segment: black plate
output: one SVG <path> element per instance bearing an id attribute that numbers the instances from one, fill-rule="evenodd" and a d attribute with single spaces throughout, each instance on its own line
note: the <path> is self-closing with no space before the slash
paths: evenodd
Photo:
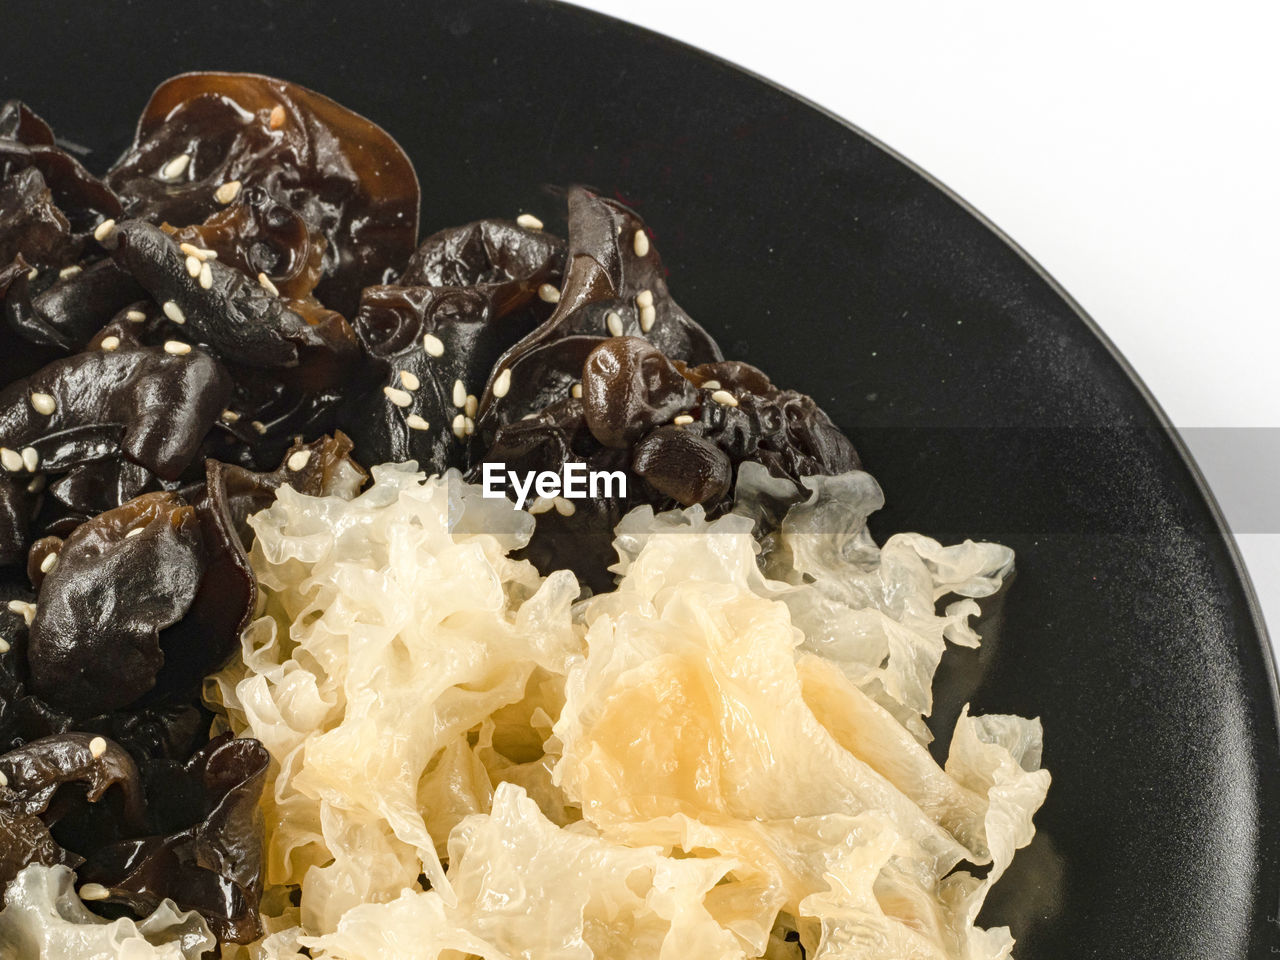
<path id="1" fill-rule="evenodd" d="M 197 68 L 262 71 L 304 83 L 376 119 L 399 139 L 416 163 L 424 189 L 425 229 L 531 209 L 555 227 L 560 203 L 543 185 L 587 182 L 638 206 L 655 230 L 678 299 L 729 351 L 766 368 L 777 382 L 811 392 L 853 436 L 890 499 L 875 528 L 1003 540 L 1018 550 L 1019 576 L 986 618 L 987 644 L 979 655 L 949 654 L 937 714 L 948 723 L 963 696 L 978 709 L 1042 716 L 1054 785 L 1038 820 L 1039 834 L 1002 881 L 981 919 L 1013 925 L 1019 959 L 1264 957 L 1280 946 L 1275 917 L 1280 896 L 1280 777 L 1275 682 L 1260 615 L 1217 510 L 1163 414 L 1093 323 L 1028 257 L 939 184 L 859 131 L 764 81 L 668 39 L 572 7 L 508 2 L 358 2 L 335 18 L 320 4 L 117 2 L 106 4 L 8 4 L 0 20 L 0 94 L 30 101 L 63 136 L 93 148 L 89 164 L 102 168 L 123 147 L 151 87 L 172 73 Z"/>

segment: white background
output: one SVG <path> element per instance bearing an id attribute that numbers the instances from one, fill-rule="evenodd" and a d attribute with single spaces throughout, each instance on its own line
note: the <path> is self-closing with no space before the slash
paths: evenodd
<path id="1" fill-rule="evenodd" d="M 1258 506 L 1280 498 L 1280 243 L 1280 56 L 1276 49 L 1280 7 L 1266 1 L 1213 3 L 990 0 L 978 3 L 913 0 L 643 0 L 578 0 L 580 5 L 634 22 L 703 48 L 770 78 L 845 117 L 931 172 L 1000 226 L 1062 283 L 1118 345 L 1187 439 L 1229 516 L 1280 650 L 1280 507 L 1268 507 L 1271 533 L 1258 533 Z M 1262 432 L 1225 434 L 1198 428 L 1277 428 L 1262 445 Z"/>

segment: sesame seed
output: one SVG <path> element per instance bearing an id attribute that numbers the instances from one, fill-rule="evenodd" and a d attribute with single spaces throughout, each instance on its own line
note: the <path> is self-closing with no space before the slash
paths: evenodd
<path id="1" fill-rule="evenodd" d="M 279 129 L 284 125 L 286 117 L 285 109 L 282 105 L 278 104 L 272 108 L 269 117 L 269 127 L 273 130 Z"/>
<path id="2" fill-rule="evenodd" d="M 0 652 L 8 652 L 10 648 L 8 641 L 0 638 Z M 0 770 L 0 787 L 7 787 L 9 783 L 7 776 Z"/>
<path id="3" fill-rule="evenodd" d="M 78 893 L 81 900 L 88 901 L 94 901 L 105 900 L 110 897 L 110 891 L 102 885 L 97 883 L 85 883 L 79 889 Z"/>
<path id="4" fill-rule="evenodd" d="M 130 538 L 141 535 L 144 532 L 145 526 L 138 526 L 132 528 L 125 533 L 125 538 Z"/>
<path id="5" fill-rule="evenodd" d="M 312 455 L 312 451 L 308 449 L 304 449 L 295 452 L 289 456 L 286 464 L 289 470 L 297 472 L 304 469 L 310 460 Z"/>
<path id="6" fill-rule="evenodd" d="M 96 736 L 90 740 L 89 747 L 89 751 L 94 758 L 98 758 L 105 754 L 107 748 L 107 744 L 104 738 L 100 736 Z"/>
<path id="7" fill-rule="evenodd" d="M 456 379 L 452 389 L 452 401 L 454 406 L 460 408 L 464 407 L 466 403 L 467 392 L 464 384 L 461 379 Z"/>
<path id="8" fill-rule="evenodd" d="M 556 496 L 553 501 L 556 512 L 565 517 L 573 516 L 576 511 L 576 506 L 569 500 L 563 497 Z"/>
<path id="9" fill-rule="evenodd" d="M 439 357 L 443 355 L 445 348 L 443 341 L 433 334 L 428 333 L 424 335 L 423 340 L 424 348 L 427 354 L 433 357 Z"/>
<path id="10" fill-rule="evenodd" d="M 516 218 L 516 222 L 520 227 L 531 230 L 539 230 L 543 229 L 544 225 L 542 221 L 534 215 L 526 213 L 522 213 Z"/>
<path id="11" fill-rule="evenodd" d="M 177 356 L 183 356 L 189 354 L 192 349 L 191 345 L 182 341 L 170 340 L 166 340 L 163 346 L 164 352 Z"/>
<path id="12" fill-rule="evenodd" d="M 21 455 L 15 450 L 5 447 L 0 447 L 0 463 L 6 471 L 15 472 L 20 470 L 24 467 Z"/>
<path id="13" fill-rule="evenodd" d="M 160 179 L 164 181 L 171 182 L 175 181 L 185 173 L 190 163 L 191 158 L 189 154 L 184 153 L 167 162 L 160 170 L 159 175 Z"/>
<path id="14" fill-rule="evenodd" d="M 105 351 L 110 352 L 117 350 L 120 345 L 120 340 L 118 336 L 110 335 L 103 338 L 100 344 L 101 348 Z"/>
<path id="15" fill-rule="evenodd" d="M 560 292 L 558 288 L 548 283 L 543 283 L 538 289 L 538 296 L 544 301 L 552 304 L 557 303 L 560 299 Z"/>
<path id="16" fill-rule="evenodd" d="M 73 265 L 61 269 L 59 272 L 59 279 L 67 279 L 75 276 L 82 272 L 82 267 L 77 265 Z"/>
<path id="17" fill-rule="evenodd" d="M 162 310 L 166 317 L 174 323 L 180 325 L 185 324 L 186 318 L 183 312 L 174 301 L 170 300 L 163 303 Z M 200 267 L 197 264 L 197 273 Z"/>
<path id="18" fill-rule="evenodd" d="M 466 419 L 463 414 L 459 414 L 454 417 L 451 426 L 452 431 L 456 438 L 461 439 L 465 436 L 465 423 Z"/>
<path id="19" fill-rule="evenodd" d="M 429 423 L 422 417 L 416 413 L 408 415 L 405 419 L 405 423 L 410 429 L 424 431 L 429 429 Z"/>
<path id="20" fill-rule="evenodd" d="M 512 373 L 510 368 L 504 368 L 499 374 L 495 380 L 492 388 L 493 396 L 500 398 L 506 396 L 509 391 L 512 380 Z"/>
<path id="21" fill-rule="evenodd" d="M 10 600 L 7 606 L 9 611 L 22 616 L 26 624 L 30 626 L 33 621 L 37 608 L 35 604 L 19 600 Z"/>
<path id="22" fill-rule="evenodd" d="M 539 515 L 547 512 L 553 508 L 553 500 L 543 497 L 537 497 L 528 508 L 528 512 L 533 515 Z"/>
<path id="23" fill-rule="evenodd" d="M 226 409 L 220 414 L 220 418 L 224 423 L 232 424 L 236 422 L 240 419 L 240 415 L 236 412 L 230 409 Z"/>
<path id="24" fill-rule="evenodd" d="M 22 449 L 21 454 L 23 465 L 28 472 L 34 473 L 38 468 L 40 460 L 38 451 L 34 447 L 28 446 Z"/>
<path id="25" fill-rule="evenodd" d="M 402 369 L 399 373 L 400 380 L 405 388 L 411 391 L 415 391 L 420 388 L 421 384 L 420 380 L 416 375 L 409 371 Z"/>
<path id="26" fill-rule="evenodd" d="M 694 419 L 691 415 L 685 414 L 677 415 L 673 420 L 673 424 L 679 426 L 687 425 L 693 423 Z"/>
<path id="27" fill-rule="evenodd" d="M 478 398 L 473 394 L 468 394 L 464 407 L 464 413 L 470 418 L 474 418 L 478 410 Z"/>
<path id="28" fill-rule="evenodd" d="M 224 183 L 218 187 L 214 194 L 215 201 L 220 204 L 227 205 L 234 201 L 240 192 L 242 184 L 240 180 L 233 180 Z"/>
<path id="29" fill-rule="evenodd" d="M 199 275 L 199 285 L 204 289 L 211 289 L 213 282 L 212 272 L 209 263 L 202 263 Z"/>
<path id="30" fill-rule="evenodd" d="M 721 383 L 717 380 L 706 380 L 702 385 L 702 389 L 717 390 L 721 388 Z"/>
<path id="31" fill-rule="evenodd" d="M 140 323 L 146 320 L 146 316 L 145 312 L 134 309 L 126 311 L 125 317 L 129 322 Z"/>
<path id="32" fill-rule="evenodd" d="M 193 255 L 186 256 L 185 264 L 188 275 L 194 278 L 199 276 L 202 266 L 202 261 Z"/>
<path id="33" fill-rule="evenodd" d="M 257 279 L 260 286 L 273 296 L 279 296 L 279 290 L 265 273 L 259 272 Z"/>
<path id="34" fill-rule="evenodd" d="M 179 250 L 188 257 L 193 257 L 199 260 L 204 260 L 203 249 L 189 242 L 183 242 L 179 244 Z"/>
<path id="35" fill-rule="evenodd" d="M 38 277 L 39 273 L 39 269 L 37 267 L 33 267 L 27 272 L 26 276 L 28 280 L 34 280 Z"/>
<path id="36" fill-rule="evenodd" d="M 571 388 L 571 396 L 575 398 L 582 398 L 583 394 L 583 387 L 581 383 L 575 383 Z"/>
<path id="37" fill-rule="evenodd" d="M 623 335 L 623 325 L 621 317 L 617 312 L 609 311 L 606 315 L 606 325 L 610 334 L 615 337 L 619 337 Z"/>
<path id="38" fill-rule="evenodd" d="M 115 232 L 116 220 L 109 218 L 102 221 L 95 229 L 93 235 L 95 240 L 101 243 L 108 239 Z"/>
<path id="39" fill-rule="evenodd" d="M 48 573 L 52 571 L 57 564 L 58 560 L 58 553 L 51 552 L 44 557 L 40 564 L 39 570 L 43 573 Z"/>
<path id="40" fill-rule="evenodd" d="M 640 257 L 646 256 L 650 249 L 650 243 L 646 233 L 641 228 L 635 231 L 633 242 L 633 248 L 636 255 Z"/>
<path id="41" fill-rule="evenodd" d="M 653 306 L 654 302 L 651 290 L 645 289 L 638 294 L 635 299 L 636 306 L 642 309 Z"/>
<path id="42" fill-rule="evenodd" d="M 261 421 L 257 420 L 253 420 L 250 424 L 253 429 L 260 435 L 267 433 L 267 426 Z"/>
<path id="43" fill-rule="evenodd" d="M 390 402 L 399 407 L 407 407 L 411 405 L 412 401 L 412 396 L 408 392 L 389 386 L 384 386 L 383 391 Z"/>
<path id="44" fill-rule="evenodd" d="M 738 400 L 730 392 L 723 390 L 716 390 L 712 395 L 712 400 L 719 404 L 734 407 L 738 407 Z"/>
<path id="45" fill-rule="evenodd" d="M 528 413 L 523 415 L 521 419 L 523 421 L 532 420 L 538 418 L 538 413 Z"/>
<path id="46" fill-rule="evenodd" d="M 464 431 L 465 435 L 470 436 L 475 433 L 475 424 L 473 419 L 469 417 L 464 417 Z"/>
<path id="47" fill-rule="evenodd" d="M 54 397 L 50 394 L 39 392 L 34 392 L 30 394 L 30 402 L 32 407 L 39 413 L 46 416 L 51 415 L 56 411 L 56 402 Z"/>
<path id="48" fill-rule="evenodd" d="M 652 305 L 642 307 L 639 312 L 639 320 L 641 331 L 645 333 L 649 332 L 656 321 L 656 308 Z"/>

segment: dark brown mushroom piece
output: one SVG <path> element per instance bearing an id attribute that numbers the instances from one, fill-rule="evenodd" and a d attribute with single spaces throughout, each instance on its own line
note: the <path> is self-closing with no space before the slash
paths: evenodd
<path id="1" fill-rule="evenodd" d="M 759 369 L 739 361 L 722 361 L 691 367 L 667 360 L 650 345 L 632 338 L 617 338 L 599 343 L 586 360 L 583 379 L 587 423 L 596 439 L 607 445 L 629 447 L 643 458 L 646 480 L 657 489 L 694 490 L 712 482 L 693 477 L 720 462 L 699 445 L 686 444 L 691 474 L 681 478 L 667 471 L 679 469 L 680 457 L 662 455 L 653 444 L 640 451 L 638 445 L 659 430 L 669 443 L 673 427 L 716 446 L 734 467 L 746 460 L 759 460 L 774 474 L 796 480 L 808 475 L 842 473 L 860 466 L 854 447 L 809 396 L 775 387 Z M 688 506 L 688 496 L 674 498 Z M 708 503 L 702 495 L 690 501 Z"/>
<path id="2" fill-rule="evenodd" d="M 205 352 L 182 342 L 164 347 L 144 347 L 125 326 L 94 338 L 86 351 L 53 362 L 0 391 L 0 551 L 3 562 L 20 562 L 29 544 L 32 518 L 47 481 L 54 480 L 50 491 L 66 498 L 75 523 L 82 519 L 77 510 L 106 504 L 80 502 L 109 489 L 96 484 L 113 476 L 120 496 L 149 485 L 152 474 L 160 481 L 176 481 L 194 460 L 208 431 L 226 405 L 231 382 L 220 364 Z M 103 460 L 131 464 L 145 472 L 104 466 Z M 45 521 L 57 520 L 57 511 Z"/>
<path id="3" fill-rule="evenodd" d="M 51 363 L 29 377 L 10 383 L 0 394 L 0 445 L 7 450 L 35 450 L 34 464 L 9 473 L 30 476 L 41 472 L 60 473 L 79 463 L 119 453 L 164 479 L 177 479 L 196 454 L 200 441 L 225 405 L 230 392 L 229 379 L 219 363 L 202 350 L 181 342 L 164 347 L 144 347 L 123 330 L 96 338 L 86 351 Z"/>
<path id="4" fill-rule="evenodd" d="M 708 439 L 668 424 L 657 428 L 634 446 L 631 466 L 633 471 L 659 493 L 684 507 L 700 504 L 716 504 L 729 492 L 733 477 L 733 466 L 727 454 Z"/>
<path id="5" fill-rule="evenodd" d="M 266 276 L 280 296 L 289 300 L 308 301 L 323 275 L 326 239 L 317 226 L 310 223 L 286 203 L 270 194 L 265 187 L 242 188 L 232 203 L 217 210 L 200 223 L 168 230 L 176 241 L 215 254 L 218 262 L 234 267 L 252 278 Z"/>
<path id="6" fill-rule="evenodd" d="M 25 277 L 29 276 L 31 269 L 19 253 L 13 261 L 6 266 L 0 266 L 0 301 L 4 298 L 13 283 L 20 277 Z"/>
<path id="7" fill-rule="evenodd" d="M 587 357 L 601 341 L 596 337 L 572 336 L 554 340 L 534 347 L 511 360 L 498 393 L 491 395 L 489 404 L 477 427 L 480 451 L 486 450 L 493 444 L 504 426 L 509 426 L 563 402 L 572 401 L 569 406 L 577 412 L 582 413 L 583 371 Z M 486 453 L 482 459 L 494 459 Z"/>
<path id="8" fill-rule="evenodd" d="M 29 619 L 34 615 L 36 595 L 18 570 L 11 568 L 0 571 L 0 637 L 4 642 L 0 651 L 0 754 L 28 741 L 62 731 L 60 723 L 64 717 L 26 690 L 27 675 L 26 658 Z"/>
<path id="9" fill-rule="evenodd" d="M 101 272 L 79 279 L 100 252 L 90 235 L 104 220 L 119 216 L 122 207 L 112 191 L 57 145 L 48 126 L 22 103 L 11 101 L 0 107 L 0 304 L 4 310 L 0 328 L 0 376 L 6 381 L 31 372 L 61 354 L 79 348 L 110 314 L 111 282 L 103 286 Z"/>
<path id="10" fill-rule="evenodd" d="M 627 448 L 649 432 L 665 424 L 694 405 L 698 398 L 697 388 L 649 341 L 633 337 L 618 337 L 599 343 L 587 356 L 583 370 L 583 399 L 587 423 L 593 434 L 601 443 L 611 447 Z"/>
<path id="11" fill-rule="evenodd" d="M 4 774 L 0 792 L 0 892 L 30 863 L 78 867 L 84 856 L 64 846 L 67 836 L 96 831 L 101 843 L 144 829 L 144 797 L 137 767 L 129 754 L 113 742 L 79 731 L 38 739 L 0 755 L 0 774 Z"/>
<path id="12" fill-rule="evenodd" d="M 415 460 L 432 472 L 466 465 L 480 394 L 498 357 L 550 315 L 552 307 L 537 295 L 543 285 L 558 281 L 563 262 L 563 242 L 547 233 L 499 220 L 487 220 L 436 233 L 422 244 L 397 284 L 366 288 L 354 326 L 368 359 L 359 381 L 364 385 L 345 407 L 338 421 L 354 440 L 359 456 L 368 462 Z"/>
<path id="13" fill-rule="evenodd" d="M 143 703 L 168 703 L 176 697 L 193 697 L 205 676 L 221 667 L 239 648 L 240 635 L 251 619 L 257 594 L 257 582 L 227 503 L 220 465 L 215 461 L 206 461 L 206 484 L 190 500 L 199 529 L 198 574 L 184 614 L 160 631 L 157 638 L 162 664 L 155 674 L 152 688 L 144 692 Z"/>
<path id="14" fill-rule="evenodd" d="M 524 555 L 545 572 L 567 565 L 594 591 L 611 587 L 613 528 L 627 510 L 644 503 L 659 509 L 702 504 L 713 517 L 730 508 L 729 496 L 739 463 L 757 459 L 775 475 L 796 480 L 808 475 L 841 473 L 859 466 L 855 449 L 809 396 L 776 388 L 760 370 L 743 363 L 722 361 L 691 367 L 666 357 L 653 343 L 643 338 L 571 336 L 551 339 L 515 357 L 506 392 L 492 402 L 485 422 L 499 426 L 482 434 L 486 452 L 468 476 L 478 481 L 485 462 L 504 462 L 509 470 L 562 472 L 566 463 L 582 462 L 591 470 L 621 470 L 627 477 L 627 496 L 579 499 L 542 514 Z M 581 391 L 572 389 L 580 376 Z"/>
<path id="15" fill-rule="evenodd" d="M 307 353 L 339 355 L 329 359 L 335 379 L 341 376 L 344 359 L 354 357 L 355 343 L 348 327 L 336 339 L 325 339 L 333 328 L 314 326 L 292 311 L 279 296 L 239 270 L 214 259 L 202 260 L 195 276 L 188 267 L 188 257 L 173 237 L 145 221 L 127 220 L 118 225 L 109 241 L 115 263 L 132 276 L 162 309 L 170 321 L 182 327 L 189 340 L 206 346 L 223 360 L 253 368 L 300 367 L 308 358 Z"/>
<path id="16" fill-rule="evenodd" d="M 77 527 L 63 543 L 56 566 L 42 582 L 29 638 L 28 659 L 32 691 L 52 705 L 74 716 L 88 716 L 127 706 L 152 690 L 165 660 L 160 633 L 183 618 L 191 607 L 206 571 L 200 517 L 175 494 L 151 492 Z"/>
<path id="17" fill-rule="evenodd" d="M 270 758 L 262 744 L 253 739 L 232 739 L 226 733 L 210 741 L 182 765 L 158 762 L 150 765 L 147 778 L 147 834 L 96 846 L 78 872 L 81 880 L 104 886 L 106 903 L 126 906 L 139 915 L 151 914 L 165 898 L 173 900 L 179 908 L 199 911 L 221 942 L 249 943 L 263 934 L 258 908 L 263 886 L 263 822 L 259 802 Z"/>
<path id="18" fill-rule="evenodd" d="M 739 361 L 723 361 L 684 369 L 691 382 L 699 385 L 701 402 L 690 412 L 696 421 L 683 428 L 708 438 L 727 454 L 735 466 L 746 460 L 759 460 L 772 474 L 798 481 L 809 475 L 834 475 L 861 468 L 860 460 L 852 443 L 810 396 L 795 391 L 776 387 L 760 369 Z"/>
<path id="19" fill-rule="evenodd" d="M 64 473 L 38 476 L 27 486 L 44 487 L 33 526 L 35 530 L 50 535 L 60 536 L 99 514 L 117 507 L 144 493 L 161 489 L 159 477 L 144 467 L 118 456 L 109 456 L 76 464 Z"/>
<path id="20" fill-rule="evenodd" d="M 45 137 L 41 131 L 26 142 L 20 139 L 0 136 L 0 184 L 22 171 L 37 170 L 50 191 L 54 203 L 67 222 L 69 230 L 78 244 L 82 244 L 90 233 L 104 220 L 119 218 L 123 210 L 119 197 L 102 181 L 89 172 L 79 161 Z M 24 129 L 31 130 L 31 125 L 18 122 L 17 131 L 21 136 Z"/>
<path id="21" fill-rule="evenodd" d="M 27 586 L 18 572 L 11 569 L 0 573 L 0 636 L 5 641 L 0 650 L 0 752 L 8 751 L 30 741 L 74 730 L 100 735 L 123 746 L 140 765 L 154 759 L 185 758 L 208 739 L 212 715 L 189 691 L 160 703 L 136 704 L 124 709 L 79 719 L 50 705 L 29 690 L 28 648 L 29 630 L 27 621 L 34 618 L 39 587 L 58 561 L 45 562 L 61 553 L 62 539 L 49 536 L 33 545 L 28 561 L 27 575 L 36 589 Z"/>
<path id="22" fill-rule="evenodd" d="M 279 298 L 288 311 L 302 318 L 333 349 L 329 364 L 318 363 L 319 357 L 303 354 L 300 371 L 285 379 L 300 389 L 315 391 L 340 382 L 346 376 L 349 363 L 338 360 L 354 353 L 354 336 L 344 316 L 320 303 L 313 292 L 323 277 L 326 238 L 319 228 L 259 186 L 242 189 L 233 203 L 209 216 L 203 223 L 178 229 L 166 228 L 187 256 L 195 255 L 196 261 L 208 259 L 234 268 L 257 281 L 267 292 Z M 189 258 L 185 263 L 189 268 L 194 264 Z"/>
<path id="23" fill-rule="evenodd" d="M 6 325 L 30 344 L 53 348 L 62 353 L 81 351 L 90 339 L 119 312 L 146 295 L 136 280 L 109 259 L 97 261 L 83 268 L 75 268 L 65 277 L 59 277 L 34 296 L 27 275 L 17 278 L 4 302 L 4 318 Z"/>
<path id="24" fill-rule="evenodd" d="M 30 541 L 32 520 L 38 508 L 41 480 L 37 478 L 18 480 L 0 474 L 0 566 L 13 566 L 23 562 Z"/>
<path id="25" fill-rule="evenodd" d="M 315 292 L 319 300 L 347 317 L 355 312 L 361 288 L 384 281 L 398 271 L 412 252 L 417 234 L 419 191 L 415 170 L 397 143 L 376 124 L 325 97 L 298 85 L 260 75 L 212 72 L 183 74 L 164 82 L 152 95 L 140 120 L 133 144 L 107 176 L 107 182 L 119 193 L 130 216 L 184 227 L 202 223 L 246 189 L 259 188 L 290 207 L 326 236 L 322 278 Z"/>
<path id="26" fill-rule="evenodd" d="M 492 386 L 504 368 L 512 368 L 523 354 L 557 339 L 573 336 L 613 337 L 626 335 L 646 338 L 670 359 L 696 364 L 721 360 L 722 353 L 712 337 L 683 311 L 670 295 L 662 262 L 642 219 L 624 204 L 603 198 L 581 186 L 569 189 L 569 239 L 564 281 L 556 292 L 557 306 L 551 317 L 507 352 L 495 366 L 481 404 L 482 414 L 492 399 Z"/>
<path id="27" fill-rule="evenodd" d="M 142 771 L 122 746 L 102 735 L 78 731 L 33 740 L 0 756 L 0 894 L 22 868 L 32 863 L 75 867 L 80 883 L 98 883 L 106 889 L 99 903 L 133 911 L 139 916 L 151 913 L 167 897 L 181 908 L 200 912 L 220 940 L 244 944 L 262 935 L 258 909 L 263 879 L 261 812 L 258 805 L 270 757 L 258 741 L 220 736 L 197 749 L 184 764 L 162 759 L 148 762 Z"/>
<path id="28" fill-rule="evenodd" d="M 235 383 L 228 409 L 202 448 L 202 456 L 242 467 L 252 471 L 269 471 L 277 464 L 296 438 L 322 435 L 335 429 L 339 407 L 347 402 L 347 392 L 340 387 L 314 391 L 299 390 L 285 383 L 275 370 L 271 375 L 229 364 Z"/>
<path id="29" fill-rule="evenodd" d="M 27 270 L 54 269 L 73 262 L 78 255 L 80 246 L 73 237 L 69 221 L 53 200 L 52 194 L 39 170 L 32 166 L 14 172 L 0 183 L 0 266 L 7 266 L 21 255 L 28 265 Z"/>
<path id="30" fill-rule="evenodd" d="M 364 471 L 349 458 L 350 441 L 341 434 L 292 447 L 277 471 L 256 474 L 231 465 L 208 460 L 205 481 L 183 492 L 151 492 L 77 526 L 65 540 L 46 538 L 32 547 L 27 567 L 39 590 L 27 643 L 29 686 L 43 701 L 71 717 L 81 718 L 134 706 L 163 706 L 197 694 L 203 677 L 220 667 L 235 652 L 256 600 L 256 581 L 248 559 L 247 516 L 270 504 L 276 490 L 286 483 L 311 496 L 335 492 L 353 494 L 365 480 Z"/>
<path id="31" fill-rule="evenodd" d="M 349 383 L 360 353 L 354 333 L 343 317 L 310 299 L 286 299 L 245 273 L 198 248 L 199 255 L 185 253 L 173 235 L 141 221 L 125 221 L 109 240 L 115 261 L 135 277 L 162 308 L 159 314 L 150 311 L 135 332 L 147 342 L 158 343 L 170 337 L 200 344 L 222 360 L 235 385 L 218 430 L 221 443 L 205 446 L 204 455 L 258 469 L 275 463 L 293 435 L 315 435 L 332 429 L 334 410 Z"/>
<path id="32" fill-rule="evenodd" d="M 16 286 L 22 290 L 19 296 L 30 297 L 26 289 L 31 281 L 30 276 L 33 270 L 19 253 L 8 266 L 0 266 L 0 382 L 4 383 L 29 375 L 48 363 L 62 355 L 63 351 L 52 344 L 52 339 L 34 341 L 28 332 L 19 329 L 7 319 L 7 300 L 9 291 Z"/>
<path id="33" fill-rule="evenodd" d="M 244 550 L 248 551 L 253 537 L 247 523 L 249 516 L 272 505 L 279 489 L 287 485 L 307 496 L 354 496 L 368 479 L 368 473 L 351 456 L 353 442 L 339 431 L 309 443 L 298 442 L 289 448 L 276 469 L 268 472 L 254 472 L 235 465 L 210 461 L 208 489 L 228 518 L 231 527 L 238 535 Z"/>

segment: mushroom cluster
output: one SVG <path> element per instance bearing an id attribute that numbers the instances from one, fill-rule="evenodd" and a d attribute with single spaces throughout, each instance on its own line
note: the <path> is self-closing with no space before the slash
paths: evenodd
<path id="1" fill-rule="evenodd" d="M 567 190 L 568 239 L 555 236 L 531 213 L 444 229 L 418 243 L 419 184 L 406 154 L 382 128 L 318 94 L 284 81 L 248 74 L 196 73 L 177 76 L 156 89 L 122 158 L 99 178 L 64 150 L 38 115 L 14 100 L 0 107 L 0 445 L 0 889 L 30 863 L 73 867 L 82 897 L 105 915 L 144 915 L 165 899 L 201 914 L 219 939 L 243 944 L 258 938 L 262 865 L 258 803 L 267 757 L 258 741 L 214 735 L 201 681 L 234 656 L 257 599 L 247 519 L 287 484 L 308 495 L 354 494 L 366 478 L 361 464 L 413 460 L 432 473 L 455 467 L 471 478 L 497 460 L 516 470 L 561 470 L 573 462 L 627 474 L 626 497 L 531 503 L 538 527 L 524 554 L 545 572 L 569 567 L 590 590 L 610 589 L 613 528 L 630 508 L 702 504 L 711 514 L 728 508 L 738 466 L 756 461 L 781 478 L 840 473 L 858 466 L 852 445 L 808 396 L 776 387 L 757 368 L 724 359 L 718 344 L 672 298 L 658 251 L 637 213 L 582 186 Z"/>

